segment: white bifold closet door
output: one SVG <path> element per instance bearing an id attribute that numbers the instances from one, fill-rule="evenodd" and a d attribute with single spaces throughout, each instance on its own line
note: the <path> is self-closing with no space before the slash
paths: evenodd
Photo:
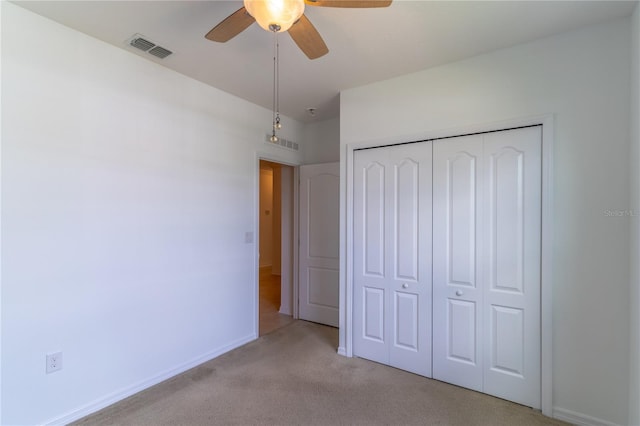
<path id="1" fill-rule="evenodd" d="M 540 409 L 540 275 L 541 209 L 541 126 L 439 140 L 433 143 L 433 244 L 434 248 L 433 267 L 433 378 L 500 397 Z"/>
<path id="2" fill-rule="evenodd" d="M 364 150 L 354 151 L 353 215 L 354 219 L 353 239 L 353 342 L 355 355 L 537 408 L 541 405 L 540 352 L 541 158 L 542 127 L 534 126 L 523 128 Z"/>
<path id="3" fill-rule="evenodd" d="M 422 375 L 431 376 L 431 187 L 431 144 L 427 143 L 411 144 L 355 151 L 354 159 L 354 246 L 359 248 L 354 252 L 354 354 Z"/>

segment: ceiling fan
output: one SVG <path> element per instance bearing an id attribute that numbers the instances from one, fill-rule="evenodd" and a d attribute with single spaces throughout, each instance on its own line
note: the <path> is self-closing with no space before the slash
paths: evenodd
<path id="1" fill-rule="evenodd" d="M 328 48 L 317 30 L 304 14 L 304 5 L 324 7 L 363 8 L 377 8 L 389 6 L 393 0 L 244 0 L 244 6 L 226 18 L 205 35 L 207 39 L 218 42 L 225 42 L 231 39 L 249 27 L 252 23 L 257 21 L 260 26 L 269 32 L 288 32 L 298 46 L 306 55 L 310 59 L 316 59 L 328 53 Z"/>

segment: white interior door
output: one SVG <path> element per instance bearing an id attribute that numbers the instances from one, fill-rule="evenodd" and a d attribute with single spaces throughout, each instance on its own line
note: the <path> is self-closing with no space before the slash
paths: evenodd
<path id="1" fill-rule="evenodd" d="M 540 409 L 540 275 L 541 191 L 541 126 L 434 141 L 434 283 L 434 333 L 433 374 L 436 378 Z"/>
<path id="2" fill-rule="evenodd" d="M 339 163 L 320 164 L 300 166 L 300 206 L 299 237 L 300 241 L 299 252 L 299 318 L 306 320 L 337 327 L 339 322 Z"/>
<path id="3" fill-rule="evenodd" d="M 354 355 L 427 376 L 431 373 L 431 144 L 427 142 L 376 149 L 361 150 L 354 153 Z"/>

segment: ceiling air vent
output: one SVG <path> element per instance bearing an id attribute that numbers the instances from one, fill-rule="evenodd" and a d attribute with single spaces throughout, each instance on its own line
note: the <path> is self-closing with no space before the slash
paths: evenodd
<path id="1" fill-rule="evenodd" d="M 130 41 L 130 45 L 144 51 L 147 51 L 152 48 L 156 46 L 155 44 L 143 38 L 139 37 L 135 38 L 134 38 Z"/>
<path id="2" fill-rule="evenodd" d="M 163 59 L 171 54 L 172 54 L 172 52 L 164 48 L 159 46 L 155 46 L 148 51 L 148 53 L 161 59 Z"/>
<path id="3" fill-rule="evenodd" d="M 141 50 L 161 59 L 163 59 L 172 54 L 171 51 L 163 47 L 159 46 L 155 43 L 149 40 L 145 37 L 139 34 L 134 34 L 127 42 L 129 45 Z"/>

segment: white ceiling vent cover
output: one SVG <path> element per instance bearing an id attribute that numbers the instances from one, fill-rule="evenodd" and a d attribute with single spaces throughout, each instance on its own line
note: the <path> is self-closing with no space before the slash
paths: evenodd
<path id="1" fill-rule="evenodd" d="M 140 34 L 135 34 L 127 40 L 127 44 L 161 59 L 163 59 L 172 54 L 172 51 L 158 45 Z"/>

